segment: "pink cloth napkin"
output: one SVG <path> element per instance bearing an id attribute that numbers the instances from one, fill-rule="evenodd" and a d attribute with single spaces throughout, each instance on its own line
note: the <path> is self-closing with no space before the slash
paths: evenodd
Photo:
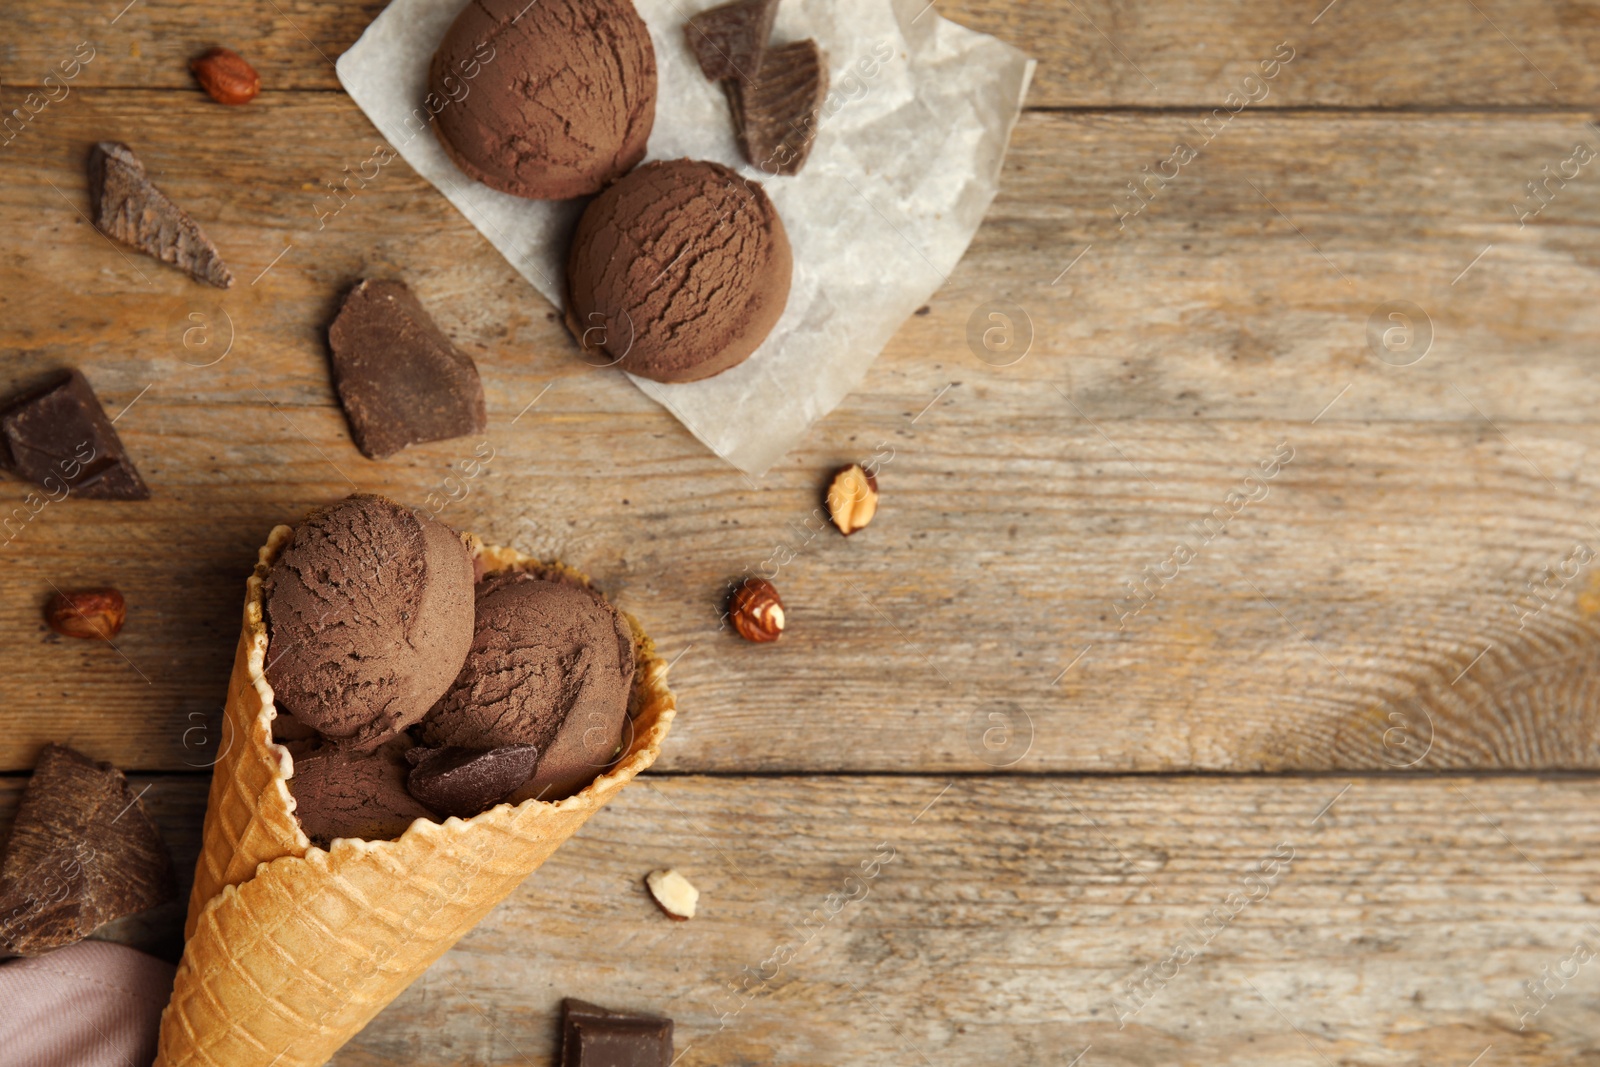
<path id="1" fill-rule="evenodd" d="M 155 1056 L 160 1014 L 170 995 L 176 968 L 156 958 L 118 944 L 88 940 L 37 957 L 14 960 L 0 965 L 0 1067 L 149 1067 Z"/>

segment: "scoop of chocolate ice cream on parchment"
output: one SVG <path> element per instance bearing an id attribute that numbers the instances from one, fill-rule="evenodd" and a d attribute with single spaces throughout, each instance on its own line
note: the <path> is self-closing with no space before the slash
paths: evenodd
<path id="1" fill-rule="evenodd" d="M 580 789 L 611 765 L 623 739 L 635 666 L 635 646 L 627 622 L 597 593 L 579 582 L 524 572 L 510 572 L 486 578 L 477 597 L 476 633 L 460 675 L 420 728 L 425 745 L 487 750 L 517 743 L 538 748 L 536 771 L 510 799 L 562 799 Z"/>
<path id="2" fill-rule="evenodd" d="M 265 675 L 281 708 L 329 739 L 367 749 L 420 720 L 458 674 L 473 633 L 473 566 L 461 537 L 448 528 L 379 496 L 357 495 L 313 513 L 294 530 L 293 538 L 273 567 L 264 588 L 268 644 Z"/>
<path id="3" fill-rule="evenodd" d="M 649 31 L 629 0 L 478 0 L 466 6 L 447 32 L 431 63 L 429 84 L 438 113 L 434 124 L 446 153 L 467 175 L 499 191 L 534 199 L 565 199 L 594 194 L 642 160 L 655 118 L 657 69 Z"/>
<path id="4" fill-rule="evenodd" d="M 792 278 L 792 251 L 780 216 L 760 185 L 717 163 L 681 159 L 640 166 L 589 204 L 576 228 L 567 264 L 567 325 L 591 362 L 615 363 L 630 373 L 663 382 L 684 382 L 710 377 L 745 361 L 782 317 Z"/>

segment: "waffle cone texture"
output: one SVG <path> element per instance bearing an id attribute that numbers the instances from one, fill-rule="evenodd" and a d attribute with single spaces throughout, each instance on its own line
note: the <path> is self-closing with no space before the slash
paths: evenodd
<path id="1" fill-rule="evenodd" d="M 263 675 L 267 645 L 262 588 L 271 565 L 292 534 L 290 527 L 278 526 L 262 548 L 248 590 L 205 821 L 204 840 L 186 920 L 186 944 L 170 1001 L 162 1016 L 156 1067 L 314 1067 L 322 1064 L 538 867 L 595 812 L 655 759 L 676 710 L 663 662 L 631 616 L 638 661 L 623 754 L 613 767 L 576 795 L 558 802 L 503 803 L 468 820 L 416 821 L 394 841 L 335 840 L 327 851 L 312 845 L 298 825 L 287 783 L 293 770 L 289 753 L 272 742 L 273 694 Z M 488 572 L 533 566 L 538 562 L 509 549 L 485 548 L 481 556 Z"/>

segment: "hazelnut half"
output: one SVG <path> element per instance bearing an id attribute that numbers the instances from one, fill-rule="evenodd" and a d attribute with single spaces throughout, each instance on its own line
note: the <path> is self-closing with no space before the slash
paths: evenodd
<path id="1" fill-rule="evenodd" d="M 784 607 L 775 587 L 765 579 L 752 577 L 746 579 L 733 593 L 729 606 L 729 616 L 737 632 L 747 640 L 759 643 L 774 642 L 780 637 L 786 622 Z"/>
<path id="2" fill-rule="evenodd" d="M 111 639 L 120 632 L 126 618 L 126 605 L 123 595 L 114 588 L 91 589 L 56 593 L 46 604 L 45 619 L 50 628 L 63 636 L 87 639 L 96 638 Z"/>
<path id="3" fill-rule="evenodd" d="M 852 464 L 836 472 L 827 494 L 827 501 L 831 519 L 842 534 L 847 536 L 867 526 L 874 517 L 878 502 L 878 487 L 875 475 L 865 470 L 858 464 Z"/>
<path id="4" fill-rule="evenodd" d="M 190 67 L 201 86 L 216 102 L 226 105 L 235 106 L 247 103 L 258 95 L 261 86 L 259 74 L 241 56 L 229 49 L 217 47 L 191 62 Z"/>
<path id="5" fill-rule="evenodd" d="M 645 878 L 647 888 L 662 911 L 671 919 L 678 921 L 686 921 L 694 917 L 699 894 L 697 889 L 675 869 L 651 871 Z"/>

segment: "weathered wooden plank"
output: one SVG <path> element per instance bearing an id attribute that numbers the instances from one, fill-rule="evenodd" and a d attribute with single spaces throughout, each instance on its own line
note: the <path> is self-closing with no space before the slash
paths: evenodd
<path id="1" fill-rule="evenodd" d="M 1029 116 L 1014 136 L 1003 190 L 970 252 L 923 320 L 915 320 L 901 335 L 943 352 L 975 330 L 990 302 L 1010 302 L 1020 337 L 1031 323 L 1033 348 L 1027 359 L 985 373 L 1061 382 L 1090 417 L 1243 415 L 1311 419 L 1348 384 L 1352 390 L 1328 416 L 1339 419 L 1475 418 L 1474 406 L 1498 419 L 1586 422 L 1600 399 L 1585 368 L 1600 336 L 1600 262 L 1590 251 L 1600 213 L 1600 128 L 1566 117 L 1301 115 L 1242 115 L 1224 126 L 1185 116 Z M 1401 301 L 1419 306 L 1411 349 L 1391 352 L 1376 343 L 1393 323 L 1384 309 Z M 976 347 L 973 352 L 998 365 L 1018 356 Z"/>
<path id="2" fill-rule="evenodd" d="M 1280 0 L 1193 5 L 1176 0 L 1091 0 L 1059 5 L 997 0 L 945 0 L 936 9 L 950 19 L 1023 47 L 1041 64 L 1028 102 L 1035 107 L 1221 107 L 1229 93 L 1260 97 L 1261 86 L 1244 82 L 1287 41 L 1296 57 L 1283 75 L 1266 84 L 1265 107 L 1586 106 L 1600 87 L 1600 19 L 1592 4 L 1562 0 L 1520 3 L 1381 5 Z M 291 0 L 265 5 L 229 0 L 193 9 L 141 0 L 106 0 L 102 5 L 19 5 L 10 15 L 15 29 L 0 46 L 0 77 L 8 87 L 0 102 L 7 110 L 87 39 L 96 55 L 71 84 L 194 90 L 186 61 L 220 42 L 243 52 L 261 71 L 267 91 L 338 88 L 331 63 L 384 7 L 383 0 L 331 3 Z"/>
<path id="3" fill-rule="evenodd" d="M 367 272 L 404 276 L 484 371 L 496 461 L 442 517 L 488 537 L 583 566 L 644 620 L 671 656 L 684 709 L 662 762 L 675 770 L 982 770 L 1022 754 L 983 747 L 991 713 L 1033 722 L 1025 769 L 1589 767 L 1598 763 L 1588 558 L 1598 389 L 1588 364 L 1600 331 L 1592 234 L 1600 193 L 1574 181 L 1522 232 L 1499 200 L 1535 149 L 1573 131 L 1566 116 L 1242 118 L 1119 238 L 1103 193 L 1167 140 L 1169 120 L 1031 115 L 1020 130 L 1001 202 L 929 314 L 910 320 L 855 396 L 759 486 L 723 466 L 622 380 L 583 365 L 549 309 L 440 198 L 398 162 L 319 231 L 319 181 L 369 153 L 366 123 L 346 100 L 315 94 L 232 114 L 158 93 L 81 93 L 18 155 L 0 158 L 0 218 L 42 236 L 0 261 L 0 307 L 12 345 L 4 387 L 64 362 L 83 366 L 113 412 L 137 400 L 118 426 L 156 492 L 149 504 L 52 503 L 0 552 L 0 643 L 17 653 L 0 676 L 0 702 L 14 728 L 0 738 L 0 768 L 28 768 L 38 745 L 66 730 L 94 754 L 146 770 L 205 765 L 235 637 L 243 578 L 267 529 L 356 487 L 425 501 L 477 443 L 439 443 L 375 465 L 354 452 L 330 392 L 322 336 L 341 289 Z M 153 262 L 120 256 L 75 216 L 83 148 L 100 136 L 132 137 L 158 179 L 210 229 L 242 278 L 235 292 L 213 296 Z M 52 585 L 119 584 L 133 606 L 117 650 L 51 638 L 37 614 Z M 775 567 L 796 625 L 776 648 L 751 648 L 718 631 L 721 589 L 739 573 Z M 888 452 L 883 517 L 848 543 L 822 528 L 816 509 L 827 469 Z M 1439 336 L 1432 354 L 1409 368 L 1377 360 L 1363 335 L 1372 306 L 1401 296 L 1428 305 Z M 1026 306 L 1036 328 L 1034 352 L 1007 368 L 984 363 L 967 344 L 972 314 L 996 294 Z M 193 312 L 236 343 L 225 359 L 181 342 Z M 1284 441 L 1296 454 L 1273 479 L 1244 483 Z M 1153 603 L 1121 626 L 1130 581 Z M 303 158 L 282 158 L 287 130 L 310 131 Z M 1054 286 L 1051 281 L 1087 243 L 1096 247 Z M 1185 536 L 1196 560 L 1168 562 Z M 7 510 L 26 492 L 8 481 Z"/>
<path id="4" fill-rule="evenodd" d="M 862 235 L 887 261 L 942 285 L 928 315 L 908 321 L 884 363 L 911 402 L 962 372 L 983 383 L 1030 376 L 1066 385 L 1089 416 L 1312 418 L 1346 384 L 1353 388 L 1330 418 L 1475 418 L 1474 402 L 1499 419 L 1585 421 L 1600 399 L 1587 359 L 1600 340 L 1600 261 L 1592 252 L 1600 205 L 1600 131 L 1566 115 L 1327 116 L 1245 114 L 1208 132 L 1201 117 L 1126 115 L 1026 115 L 1015 136 L 1001 193 L 967 256 L 947 281 L 933 275 L 903 230 Z M 339 210 L 328 186 L 372 157 L 379 138 L 349 100 L 317 95 L 233 112 L 159 93 L 84 92 L 1 161 L 0 211 L 53 237 L 15 249 L 0 304 L 26 357 L 41 362 L 78 355 L 115 320 L 124 344 L 198 365 L 211 357 L 181 349 L 186 313 L 223 307 L 238 318 L 258 374 L 245 382 L 192 365 L 185 385 L 196 400 L 236 402 L 259 387 L 279 402 L 322 403 L 331 395 L 321 372 L 286 374 L 285 347 L 317 350 L 340 284 L 367 271 L 410 272 L 443 321 L 481 349 L 526 347 L 560 356 L 571 348 L 546 306 L 433 190 L 397 160 Z M 82 160 L 89 144 L 107 136 L 132 140 L 159 181 L 206 225 L 242 278 L 237 291 L 211 295 L 142 258 L 120 256 L 70 209 L 85 207 Z M 1367 328 L 1377 309 L 1396 300 L 1419 304 L 1432 347 L 1426 355 L 1373 352 Z M 1017 336 L 1033 332 L 1028 358 L 982 348 L 985 310 L 997 299 L 1018 306 Z M 1178 143 L 1198 152 L 1168 184 L 1160 180 Z M 548 380 L 532 378 L 502 400 L 518 409 Z M 867 190 L 892 221 L 894 190 Z M 302 142 L 292 158 L 277 147 L 288 137 Z"/>
<path id="5" fill-rule="evenodd" d="M 1067 1064 L 1091 1045 L 1079 1065 L 1203 1064 L 1326 1067 L 1326 1062 L 1399 1065 L 1467 1064 L 1492 1044 L 1495 1064 L 1556 1064 L 1592 1057 L 1600 1006 L 1593 966 L 1573 946 L 1600 950 L 1592 892 L 1595 783 L 1512 779 L 1398 781 L 1329 779 L 996 781 L 930 779 L 660 781 L 628 792 L 340 1054 L 339 1065 L 537 1063 L 553 1049 L 553 1017 L 561 995 L 673 1015 L 681 1064 Z M 675 864 L 702 888 L 701 913 L 687 925 L 664 922 L 637 883 L 649 868 Z M 1548 1006 L 1528 998 L 1522 983 L 1547 983 Z M 867 879 L 874 857 L 894 855 Z"/>
<path id="6" fill-rule="evenodd" d="M 1081 1064 L 1464 1065 L 1493 1044 L 1492 1062 L 1526 1067 L 1576 1062 L 1593 1055 L 1600 1005 L 1594 972 L 1573 947 L 1600 943 L 1592 892 L 1600 835 L 1592 815 L 1600 782 L 1522 778 L 1184 778 L 992 779 L 890 778 L 645 778 L 604 811 L 344 1050 L 336 1064 L 526 1064 L 546 1062 L 560 996 L 673 1015 L 682 1065 L 756 1064 L 1067 1063 L 1091 1045 Z M 700 914 L 686 925 L 662 918 L 639 883 L 650 868 L 679 867 L 701 889 Z M 203 798 L 204 781 L 190 777 L 172 790 Z M 1528 997 L 1524 983 L 1545 984 L 1544 1004 Z"/>

